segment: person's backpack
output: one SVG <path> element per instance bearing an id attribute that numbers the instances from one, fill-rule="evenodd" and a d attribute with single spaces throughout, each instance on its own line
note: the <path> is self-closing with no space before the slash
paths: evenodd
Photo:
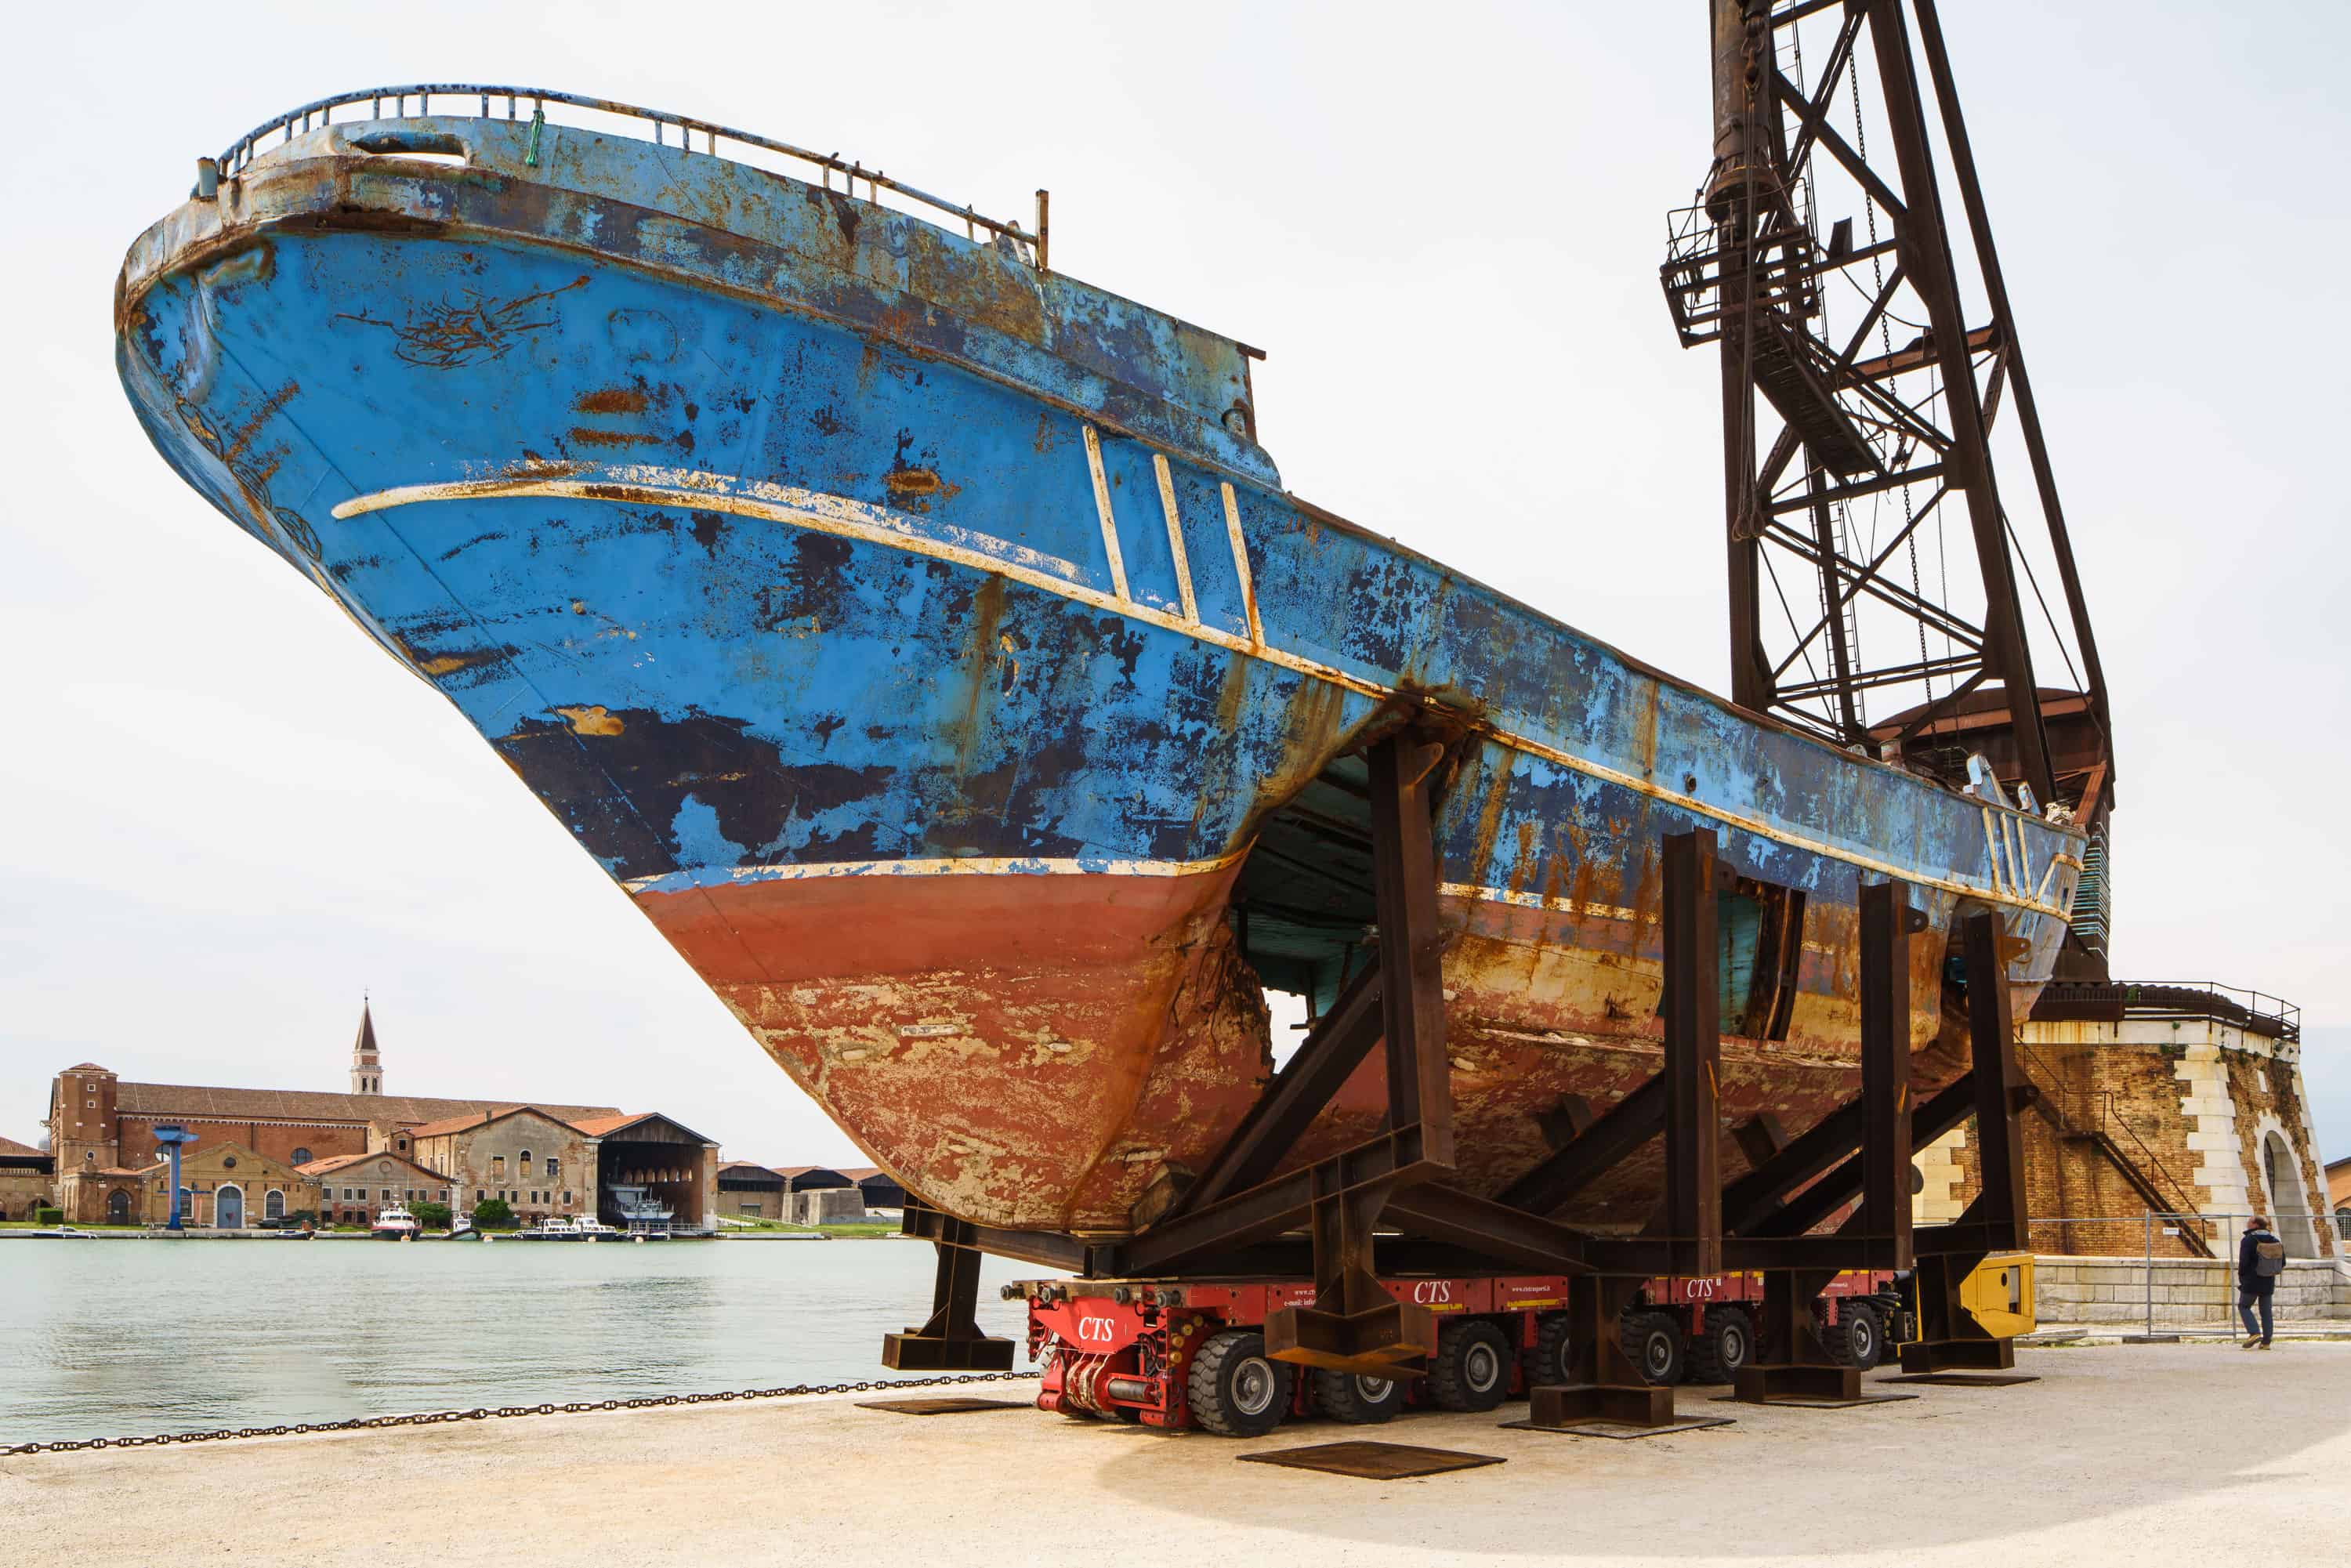
<path id="1" fill-rule="evenodd" d="M 2284 1249 L 2282 1241 L 2274 1239 L 2256 1240 L 2254 1250 L 2253 1272 L 2259 1277 L 2274 1277 L 2282 1273 L 2285 1259 Z"/>

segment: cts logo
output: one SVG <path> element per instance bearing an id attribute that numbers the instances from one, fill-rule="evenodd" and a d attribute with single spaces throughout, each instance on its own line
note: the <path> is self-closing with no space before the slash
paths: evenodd
<path id="1" fill-rule="evenodd" d="M 1078 1319 L 1076 1326 L 1077 1337 L 1081 1341 L 1107 1343 L 1116 1339 L 1115 1321 L 1108 1317 L 1090 1316 Z"/>
<path id="2" fill-rule="evenodd" d="M 1452 1300 L 1451 1282 L 1445 1281 L 1423 1281 L 1416 1283 L 1413 1288 L 1413 1300 L 1416 1304 L 1425 1305 L 1449 1304 Z"/>

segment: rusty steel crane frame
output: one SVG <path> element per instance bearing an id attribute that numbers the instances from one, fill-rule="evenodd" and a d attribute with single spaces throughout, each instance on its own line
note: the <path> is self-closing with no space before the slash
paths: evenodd
<path id="1" fill-rule="evenodd" d="M 1684 345 L 1720 341 L 1732 697 L 1741 707 L 1790 719 L 1850 746 L 1888 741 L 1863 717 L 1861 693 L 1922 685 L 1930 698 L 1901 718 L 1893 745 L 1927 732 L 1980 686 L 2001 686 L 2022 778 L 2044 803 L 2060 799 L 2016 575 L 2022 552 L 2001 503 L 1989 439 L 2006 392 L 2025 449 L 2065 601 L 2108 789 L 2112 775 L 2108 695 L 2060 499 L 1933 0 L 1710 0 L 1716 154 L 1698 204 L 1683 213 L 1661 277 Z M 1987 608 L 1980 626 L 1887 568 L 1955 492 L 1963 499 Z M 1848 219 L 1823 243 L 1797 198 L 1816 157 L 1830 160 L 1890 223 L 1891 237 L 1855 246 Z M 1791 644 L 1778 659 L 1766 648 L 1768 546 L 1794 558 L 1819 584 L 1820 617 L 1800 631 L 1797 607 L 1786 606 Z M 1927 502 L 1874 551 L 1840 538 L 1832 519 L 1838 504 L 1916 485 L 1931 486 Z M 1829 122 L 1842 89 L 1859 94 L 1857 57 L 1865 39 L 1894 153 L 1889 172 Z M 1921 628 L 1918 659 L 1870 664 L 1848 638 L 1847 619 L 1864 597 Z M 1802 86 L 1782 69 L 1781 52 L 1800 22 L 1841 10 L 1818 79 Z M 1868 308 L 1844 342 L 1823 337 L 1820 307 L 1823 286 L 1866 262 L 1874 273 L 1849 277 Z M 1924 308 L 1928 329 L 1909 347 L 1863 356 L 1905 289 Z M 1954 225 L 1946 208 L 1917 66 L 1925 63 L 1963 222 Z M 1954 234 L 1971 243 L 1989 316 L 1970 329 L 1952 251 Z M 1782 421 L 1767 451 L 1760 444 L 1758 393 Z M 1906 392 L 1905 376 L 1935 377 L 1938 392 Z M 1949 640 L 1945 655 L 1925 653 L 1925 632 Z"/>
<path id="2" fill-rule="evenodd" d="M 900 1370 L 1004 1370 L 1013 1345 L 976 1327 L 977 1253 L 987 1250 L 1091 1279 L 1312 1278 L 1314 1302 L 1268 1316 L 1268 1354 L 1300 1364 L 1384 1376 L 1416 1375 L 1437 1347 L 1434 1315 L 1387 1292 L 1382 1275 L 1532 1270 L 1569 1277 L 1576 1383 L 1541 1390 L 1533 1411 L 1538 1425 L 1603 1419 L 1649 1425 L 1672 1419 L 1670 1391 L 1645 1385 L 1617 1339 L 1621 1313 L 1647 1279 L 1763 1270 L 1771 1310 L 1751 1397 L 1858 1387 L 1819 1344 L 1810 1304 L 1839 1270 L 1919 1269 L 1925 1343 L 1904 1351 L 1910 1370 L 2010 1365 L 2008 1342 L 1989 1339 L 1958 1306 L 1958 1285 L 1985 1253 L 2022 1245 L 2022 1147 L 2015 1119 L 2025 1103 L 2003 983 L 1970 986 L 1971 1070 L 1917 1105 L 1910 1095 L 1909 941 L 1925 925 L 1898 883 L 1861 889 L 1861 1092 L 1792 1141 L 1758 1119 L 1732 1131 L 1752 1168 L 1726 1185 L 1720 1178 L 1717 894 L 1733 885 L 1709 829 L 1670 834 L 1662 841 L 1663 1046 L 1659 1071 L 1492 1198 L 1454 1188 L 1452 1106 L 1442 998 L 1431 783 L 1445 747 L 1406 728 L 1368 747 L 1379 942 L 1374 964 L 1349 984 L 1196 1176 L 1138 1234 L 1113 1239 L 973 1225 L 909 1198 L 902 1228 L 937 1246 L 939 1263 L 931 1320 L 885 1341 L 884 1364 Z M 1959 1221 L 1913 1229 L 1908 1181 L 1911 1152 L 1973 1115 L 1984 1157 L 1981 1194 Z M 1575 1194 L 1656 1139 L 1663 1138 L 1663 1202 L 1637 1234 L 1603 1235 L 1552 1218 Z M 1384 1046 L 1389 1108 L 1380 1134 L 1337 1155 L 1276 1175 L 1309 1125 L 1375 1046 Z M 1970 974 L 2000 977 L 2014 951 L 1994 915 L 1983 912 L 1964 924 Z M 1814 1230 L 1859 1200 L 1837 1228 Z"/>

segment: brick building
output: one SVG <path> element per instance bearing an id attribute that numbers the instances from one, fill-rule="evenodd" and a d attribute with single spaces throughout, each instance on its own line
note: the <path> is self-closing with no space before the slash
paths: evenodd
<path id="1" fill-rule="evenodd" d="M 388 1147 L 372 1154 L 347 1155 L 312 1161 L 300 1167 L 301 1174 L 318 1185 L 319 1220 L 322 1224 L 372 1224 L 379 1212 L 391 1206 L 410 1207 L 424 1201 L 451 1207 L 453 1213 L 466 1206 L 456 1203 L 452 1178 L 408 1156 L 409 1134 L 397 1136 L 398 1150 Z"/>
<path id="2" fill-rule="evenodd" d="M 773 1219 L 783 1218 L 786 1182 L 780 1172 L 748 1162 L 724 1162 L 716 1167 L 716 1176 L 721 1211 L 727 1216 Z"/>
<path id="3" fill-rule="evenodd" d="M 420 1125 L 412 1131 L 418 1161 L 445 1174 L 444 1181 L 458 1192 L 458 1206 L 466 1211 L 492 1198 L 504 1201 L 528 1225 L 550 1217 L 594 1217 L 599 1180 L 596 1139 L 549 1108 L 517 1104 Z"/>
<path id="4" fill-rule="evenodd" d="M 234 1143 L 217 1142 L 194 1145 L 183 1153 L 179 1176 L 183 1194 L 182 1225 L 207 1228 L 249 1228 L 265 1220 L 274 1224 L 316 1215 L 319 1207 L 319 1184 L 301 1171 Z M 163 1225 L 170 1217 L 171 1169 L 168 1160 L 159 1160 L 136 1172 L 131 1184 L 110 1186 L 106 1222 Z M 114 1198 L 115 1192 L 124 1192 L 130 1202 Z"/>
<path id="5" fill-rule="evenodd" d="M 2336 1228 L 2326 1223 L 2326 1191 L 2302 1072 L 2299 1012 L 2273 998 L 2214 987 L 2077 982 L 2052 984 L 2020 1030 L 2019 1064 L 2034 1092 L 2022 1124 L 2033 1250 L 2044 1254 L 2137 1256 L 2151 1244 L 2158 1256 L 2195 1256 L 2232 1247 L 2245 1213 L 2269 1215 L 2293 1258 L 2320 1259 L 2342 1256 Z M 1954 1217 L 1976 1188 L 1971 1125 L 1965 1125 L 1917 1154 L 1922 1186 L 1913 1205 L 1917 1219 L 1932 1223 Z M 2169 1228 L 2149 1214 L 2200 1217 Z"/>
<path id="6" fill-rule="evenodd" d="M 55 1197 L 54 1160 L 47 1152 L 0 1136 L 0 1219 L 17 1220 L 33 1219 L 38 1208 L 53 1205 Z"/>
<path id="7" fill-rule="evenodd" d="M 123 1082 L 105 1067 L 86 1061 L 56 1075 L 48 1116 L 57 1197 L 69 1223 L 103 1223 L 114 1193 L 128 1190 L 138 1207 L 137 1180 L 155 1157 L 155 1129 L 175 1124 L 196 1135 L 198 1149 L 224 1142 L 293 1168 L 332 1157 L 385 1152 L 406 1158 L 412 1130 L 425 1124 L 508 1109 L 512 1102 L 402 1096 L 384 1093 L 381 1054 L 370 1008 L 365 1005 L 350 1055 L 350 1092 L 223 1088 Z M 559 1119 L 574 1121 L 619 1115 L 617 1107 L 542 1104 L 538 1109 Z"/>

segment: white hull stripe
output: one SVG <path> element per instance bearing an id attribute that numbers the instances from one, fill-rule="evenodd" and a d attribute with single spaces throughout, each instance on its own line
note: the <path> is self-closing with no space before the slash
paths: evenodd
<path id="1" fill-rule="evenodd" d="M 834 495 L 704 472 L 647 465 L 616 465 L 596 471 L 600 477 L 547 476 L 543 470 L 510 477 L 392 487 L 337 504 L 331 515 L 345 518 L 420 502 L 512 497 L 559 497 L 703 509 L 782 522 L 1005 576 L 1058 597 L 1248 655 L 1381 701 L 1396 695 L 1394 689 L 1282 649 L 1264 645 L 1243 551 L 1236 500 L 1229 485 L 1224 486 L 1225 509 L 1249 609 L 1249 639 L 1071 580 L 1075 569 L 1051 557 L 1034 558 L 1068 571 L 1067 577 L 1013 559 L 1035 553 L 963 530 L 925 530 L 902 514 Z M 2065 918 L 2068 910 L 2001 885 L 1996 873 L 1990 884 L 1900 865 L 1780 827 L 1768 821 L 1682 793 L 1522 735 L 1486 725 L 1483 731 L 1506 747 L 1749 833 L 1895 880 Z M 1105 542 L 1115 550 L 1114 531 Z"/>

